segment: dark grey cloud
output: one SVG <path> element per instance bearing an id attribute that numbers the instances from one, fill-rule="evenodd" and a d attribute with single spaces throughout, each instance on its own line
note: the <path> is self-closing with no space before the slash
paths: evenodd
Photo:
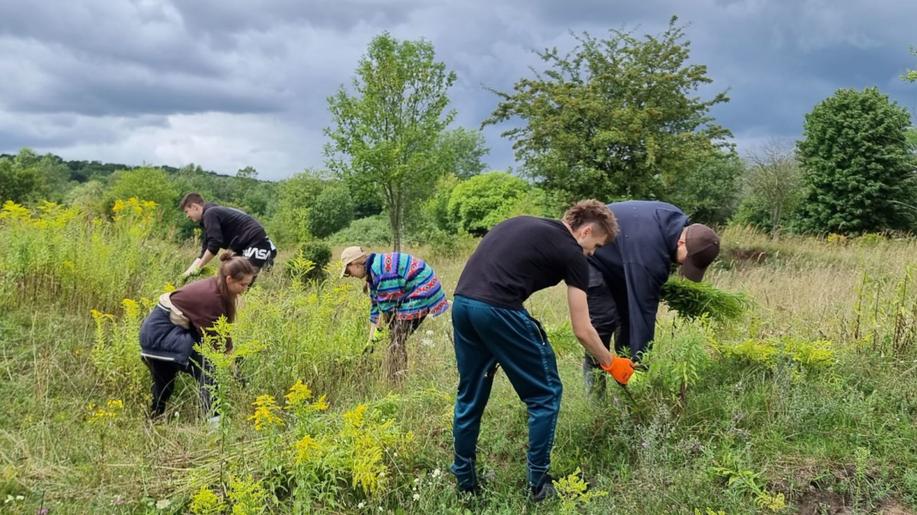
<path id="1" fill-rule="evenodd" d="M 28 146 L 74 158 L 181 165 L 191 161 L 227 174 L 251 164 L 265 177 L 282 178 L 302 169 L 322 167 L 323 129 L 330 124 L 326 98 L 349 81 L 371 38 L 386 30 L 401 39 L 428 39 L 458 79 L 450 93 L 458 125 L 477 129 L 499 100 L 488 88 L 504 91 L 542 65 L 534 52 L 551 46 L 568 51 L 576 43 L 569 33 L 586 31 L 601 37 L 611 29 L 658 34 L 672 15 L 678 15 L 692 44 L 692 62 L 705 64 L 714 83 L 700 92 L 705 97 L 728 88 L 731 101 L 712 110 L 718 122 L 733 131 L 740 148 L 773 138 L 797 138 L 806 112 L 838 88 L 877 86 L 912 112 L 917 106 L 917 87 L 897 79 L 906 67 L 917 67 L 907 48 L 917 44 L 910 25 L 917 16 L 917 3 L 903 0 L 827 2 L 823 0 L 725 0 L 617 2 L 602 0 L 484 2 L 479 0 L 342 0 L 334 2 L 207 0 L 184 2 L 168 0 L 37 2 L 26 7 L 10 0 L 0 0 L 0 115 L 0 153 Z M 485 128 L 493 168 L 515 167 L 510 143 L 498 135 L 512 125 Z"/>

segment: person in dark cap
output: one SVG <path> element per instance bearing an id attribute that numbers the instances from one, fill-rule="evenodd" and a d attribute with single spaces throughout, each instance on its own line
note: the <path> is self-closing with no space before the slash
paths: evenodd
<path id="1" fill-rule="evenodd" d="M 657 201 L 627 201 L 607 204 L 619 223 L 619 236 L 609 244 L 600 248 L 589 258 L 590 272 L 587 294 L 590 318 L 605 346 L 609 347 L 612 334 L 616 332 L 615 349 L 620 354 L 625 348 L 636 363 L 648 349 L 654 337 L 655 321 L 663 285 L 667 280 L 674 264 L 678 266 L 680 274 L 691 281 L 701 281 L 707 268 L 720 252 L 720 239 L 712 229 L 702 224 L 692 224 L 686 214 L 674 205 Z M 587 386 L 595 392 L 604 390 L 604 376 L 597 373 L 599 367 L 588 353 L 584 360 L 584 375 Z"/>

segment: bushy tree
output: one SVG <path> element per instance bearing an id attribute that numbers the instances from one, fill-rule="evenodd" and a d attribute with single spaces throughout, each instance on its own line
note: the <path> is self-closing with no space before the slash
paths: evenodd
<path id="1" fill-rule="evenodd" d="M 90 214 L 96 217 L 103 217 L 109 214 L 108 210 L 111 206 L 108 205 L 106 199 L 106 185 L 100 180 L 93 179 L 77 185 L 69 191 L 65 199 L 65 203 L 79 208 L 85 213 Z"/>
<path id="2" fill-rule="evenodd" d="M 467 179 L 483 172 L 487 166 L 482 159 L 489 151 L 482 132 L 477 130 L 471 130 L 463 128 L 452 129 L 442 132 L 437 143 L 437 158 L 445 173 L 450 173 L 461 179 Z"/>
<path id="3" fill-rule="evenodd" d="M 0 160 L 0 202 L 11 200 L 18 203 L 23 203 L 33 198 L 42 194 L 41 179 L 36 170 L 18 167 L 14 159 L 9 157 L 2 157 Z"/>
<path id="4" fill-rule="evenodd" d="M 309 230 L 309 219 L 310 207 L 323 188 L 322 179 L 315 173 L 307 170 L 280 182 L 277 187 L 277 207 L 274 215 L 268 223 L 268 233 L 281 244 L 301 243 L 310 240 L 312 236 Z"/>
<path id="5" fill-rule="evenodd" d="M 526 171 L 547 189 L 562 192 L 566 199 L 597 198 L 608 200 L 627 198 L 661 198 L 666 193 L 665 186 L 696 170 L 697 155 L 710 155 L 716 148 L 724 146 L 728 131 L 714 123 L 709 111 L 715 105 L 729 100 L 723 92 L 706 99 L 699 98 L 698 89 L 712 82 L 704 65 L 689 63 L 689 42 L 673 17 L 668 28 L 659 36 L 648 35 L 640 40 L 628 33 L 613 31 L 608 39 L 597 38 L 586 33 L 576 38 L 578 45 L 570 54 L 562 55 L 555 48 L 538 53 L 547 66 L 545 72 L 518 81 L 511 93 L 496 92 L 502 100 L 484 124 L 495 124 L 518 118 L 525 123 L 502 133 L 513 141 L 516 157 L 524 163 Z"/>
<path id="6" fill-rule="evenodd" d="M 494 225 L 505 219 L 517 202 L 524 197 L 530 186 L 522 179 L 504 172 L 490 172 L 473 177 L 460 183 L 452 190 L 448 206 L 449 216 L 457 228 L 472 234 L 484 234 Z"/>
<path id="7" fill-rule="evenodd" d="M 155 168 L 137 168 L 135 169 L 119 171 L 112 175 L 111 182 L 106 195 L 106 209 L 109 210 L 114 202 L 119 199 L 125 200 L 134 197 L 143 200 L 155 201 L 166 220 L 178 223 L 184 216 L 178 208 L 180 193 L 171 176 L 161 169 Z"/>
<path id="8" fill-rule="evenodd" d="M 11 200 L 21 203 L 42 200 L 61 201 L 68 187 L 70 171 L 59 157 L 52 154 L 40 156 L 30 149 L 24 147 L 17 155 L 0 158 L 0 201 Z"/>
<path id="9" fill-rule="evenodd" d="M 906 134 L 911 122 L 907 110 L 893 102 L 876 88 L 862 90 L 842 89 L 816 106 L 806 117 L 803 136 L 797 147 L 807 192 L 800 211 L 799 225 L 804 230 L 814 232 L 829 232 L 845 234 L 896 229 L 912 229 L 913 217 L 909 210 L 914 201 L 910 196 L 914 172 L 914 160 L 909 151 Z"/>
<path id="10" fill-rule="evenodd" d="M 348 188 L 341 181 L 331 184 L 327 184 L 316 197 L 309 208 L 309 212 L 307 220 L 307 226 L 310 233 L 317 238 L 324 238 L 346 227 L 353 220 L 353 206 Z"/>
<path id="11" fill-rule="evenodd" d="M 281 243 L 286 244 L 307 242 L 315 238 L 324 238 L 347 226 L 353 218 L 353 206 L 347 186 L 340 180 L 326 178 L 327 174 L 307 170 L 281 182 L 277 186 L 276 212 L 268 224 L 269 233 Z"/>
<path id="12" fill-rule="evenodd" d="M 745 169 L 740 159 L 733 151 L 703 151 L 693 159 L 685 159 L 685 168 L 682 174 L 675 176 L 667 176 L 664 191 L 660 195 L 661 199 L 680 207 L 694 222 L 712 225 L 724 223 L 733 215 L 737 206 L 740 187 L 739 182 Z"/>
<path id="13" fill-rule="evenodd" d="M 801 172 L 795 156 L 791 148 L 786 148 L 775 141 L 748 156 L 746 173 L 743 186 L 743 195 L 735 220 L 740 223 L 753 225 L 765 230 L 775 232 L 787 227 L 794 217 L 803 196 L 803 185 Z"/>
<path id="14" fill-rule="evenodd" d="M 439 178 L 435 184 L 433 194 L 422 204 L 421 211 L 421 221 L 425 229 L 434 229 L 450 233 L 454 233 L 457 229 L 457 225 L 454 219 L 450 216 L 449 209 L 449 203 L 452 192 L 462 181 L 453 174 L 448 174 Z"/>
<path id="15" fill-rule="evenodd" d="M 455 80 L 455 73 L 447 71 L 443 63 L 435 61 L 434 47 L 427 41 L 398 41 L 386 33 L 372 39 L 367 52 L 358 65 L 350 93 L 342 87 L 328 101 L 334 126 L 325 130 L 331 141 L 325 149 L 329 167 L 348 179 L 372 187 L 383 200 L 389 218 L 395 250 L 400 250 L 407 207 L 429 194 L 436 178 L 443 171 L 436 158 L 437 140 L 455 115 L 447 110 L 448 100 L 446 93 Z"/>

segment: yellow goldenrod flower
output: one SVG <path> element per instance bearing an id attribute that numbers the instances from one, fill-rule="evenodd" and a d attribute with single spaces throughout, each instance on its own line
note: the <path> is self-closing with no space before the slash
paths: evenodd
<path id="1" fill-rule="evenodd" d="M 291 386 L 285 397 L 286 399 L 286 406 L 287 410 L 292 410 L 304 405 L 311 397 L 312 393 L 308 386 L 303 383 L 302 380 L 297 380 L 296 383 Z"/>
<path id="2" fill-rule="evenodd" d="M 257 431 L 262 431 L 264 428 L 272 426 L 282 426 L 284 421 L 277 415 L 280 410 L 273 396 L 265 394 L 257 397 L 253 404 L 255 408 L 254 414 L 247 419 L 253 421 Z"/>
<path id="3" fill-rule="evenodd" d="M 315 401 L 310 405 L 310 409 L 317 411 L 326 411 L 329 407 L 329 403 L 328 405 L 326 398 L 324 394 Z"/>
<path id="4" fill-rule="evenodd" d="M 138 317 L 140 313 L 140 308 L 139 304 L 135 301 L 128 298 L 122 299 L 122 305 L 126 318 L 133 319 Z"/>
<path id="5" fill-rule="evenodd" d="M 295 446 L 296 452 L 296 462 L 300 464 L 313 460 L 319 456 L 320 456 L 322 448 L 314 438 L 309 435 L 305 435 L 303 438 L 296 442 Z"/>

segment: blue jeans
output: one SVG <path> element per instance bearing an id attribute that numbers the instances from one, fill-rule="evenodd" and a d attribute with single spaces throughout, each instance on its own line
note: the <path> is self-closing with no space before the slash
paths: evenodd
<path id="1" fill-rule="evenodd" d="M 503 308 L 461 296 L 456 296 L 452 308 L 455 352 L 460 380 L 455 404 L 453 429 L 455 453 L 452 469 L 460 488 L 469 489 L 477 485 L 475 461 L 481 419 L 490 394 L 497 365 L 502 367 L 516 392 L 528 409 L 529 446 L 527 456 L 528 478 L 530 485 L 539 485 L 549 467 L 562 391 L 554 353 L 542 328 L 526 311 Z"/>

